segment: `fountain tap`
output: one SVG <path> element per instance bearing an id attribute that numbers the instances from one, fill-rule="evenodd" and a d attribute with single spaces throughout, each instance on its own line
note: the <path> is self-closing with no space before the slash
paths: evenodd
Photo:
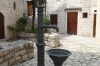
<path id="1" fill-rule="evenodd" d="M 55 25 L 44 25 L 44 24 L 40 27 L 45 28 L 51 28 L 56 29 L 57 32 L 59 32 L 59 28 Z"/>

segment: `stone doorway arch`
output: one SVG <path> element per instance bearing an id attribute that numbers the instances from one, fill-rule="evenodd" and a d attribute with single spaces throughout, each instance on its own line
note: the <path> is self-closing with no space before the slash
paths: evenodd
<path id="1" fill-rule="evenodd" d="M 4 39 L 4 16 L 0 11 L 0 39 Z"/>

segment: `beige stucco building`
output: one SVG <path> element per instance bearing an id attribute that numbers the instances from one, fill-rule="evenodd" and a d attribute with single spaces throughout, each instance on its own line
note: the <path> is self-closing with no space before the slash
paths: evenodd
<path id="1" fill-rule="evenodd" d="M 0 18 L 1 16 L 0 21 L 0 39 L 8 39 L 9 37 L 9 32 L 7 28 L 8 25 L 14 25 L 19 18 L 22 17 L 24 12 L 25 12 L 24 7 L 24 0 L 1 0 L 0 3 Z M 1 18 L 2 18 L 2 19 L 1 20 Z"/>
<path id="2" fill-rule="evenodd" d="M 56 24 L 59 28 L 60 32 L 58 33 L 67 34 L 73 34 L 77 35 L 84 36 L 92 37 L 96 35 L 96 23 L 94 23 L 94 21 L 96 22 L 97 6 L 97 0 L 52 0 L 54 1 L 50 0 L 47 0 L 46 10 L 46 14 L 47 18 L 49 18 L 51 20 L 52 24 Z M 28 17 L 28 21 L 31 22 L 32 22 L 32 16 L 34 16 L 30 13 L 32 13 L 32 4 L 31 0 L 17 0 L 19 1 L 15 0 L 2 0 L 0 3 L 0 18 L 2 18 L 2 23 L 0 23 L 0 26 L 2 25 L 4 26 L 0 27 L 0 35 L 1 38 L 0 39 L 8 39 L 10 37 L 9 32 L 7 28 L 7 26 L 12 25 L 14 25 L 19 18 L 23 16 L 24 12 L 27 17 Z M 35 24 L 37 24 L 37 13 L 35 13 Z"/>
<path id="3" fill-rule="evenodd" d="M 100 0 L 97 0 L 97 15 L 98 13 L 97 17 L 96 30 L 96 44 L 99 45 L 100 45 L 100 17 L 99 19 L 100 15 Z"/>
<path id="4" fill-rule="evenodd" d="M 0 3 L 0 39 L 8 39 L 12 36 L 10 36 L 9 31 L 7 28 L 7 26 L 11 25 L 11 26 L 16 24 L 16 22 L 19 18 L 23 16 L 24 12 L 27 17 L 28 15 L 28 10 L 27 1 L 32 1 L 30 0 L 1 0 Z M 28 16 L 31 18 L 32 18 L 32 16 Z"/>
<path id="5" fill-rule="evenodd" d="M 76 35 L 85 36 L 91 37 L 95 36 L 96 30 L 95 32 L 96 27 L 95 29 L 96 25 L 95 27 L 96 19 L 97 3 L 97 1 L 95 0 L 52 0 L 54 1 L 50 0 L 47 0 L 47 7 L 46 5 L 47 9 L 46 7 L 47 11 L 47 17 L 51 19 L 51 21 L 54 21 L 55 22 L 56 19 L 56 23 L 60 30 L 59 34 L 60 33 L 67 34 L 72 34 Z M 55 20 L 54 19 L 55 17 Z"/>

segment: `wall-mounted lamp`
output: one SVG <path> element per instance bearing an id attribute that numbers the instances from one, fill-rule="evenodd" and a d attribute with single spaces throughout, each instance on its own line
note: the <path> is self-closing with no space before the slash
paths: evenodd
<path id="1" fill-rule="evenodd" d="M 14 1 L 13 5 L 14 11 L 16 8 L 16 3 Z"/>

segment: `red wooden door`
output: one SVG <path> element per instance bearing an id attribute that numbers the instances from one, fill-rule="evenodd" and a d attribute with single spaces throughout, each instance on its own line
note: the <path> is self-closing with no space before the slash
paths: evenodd
<path id="1" fill-rule="evenodd" d="M 4 17 L 0 12 L 0 39 L 4 39 Z"/>
<path id="2" fill-rule="evenodd" d="M 77 14 L 79 13 L 75 12 L 68 12 L 67 17 L 67 34 L 72 34 L 77 35 Z"/>
<path id="3" fill-rule="evenodd" d="M 96 14 L 94 14 L 94 19 L 93 30 L 93 37 L 95 37 L 96 31 Z"/>

